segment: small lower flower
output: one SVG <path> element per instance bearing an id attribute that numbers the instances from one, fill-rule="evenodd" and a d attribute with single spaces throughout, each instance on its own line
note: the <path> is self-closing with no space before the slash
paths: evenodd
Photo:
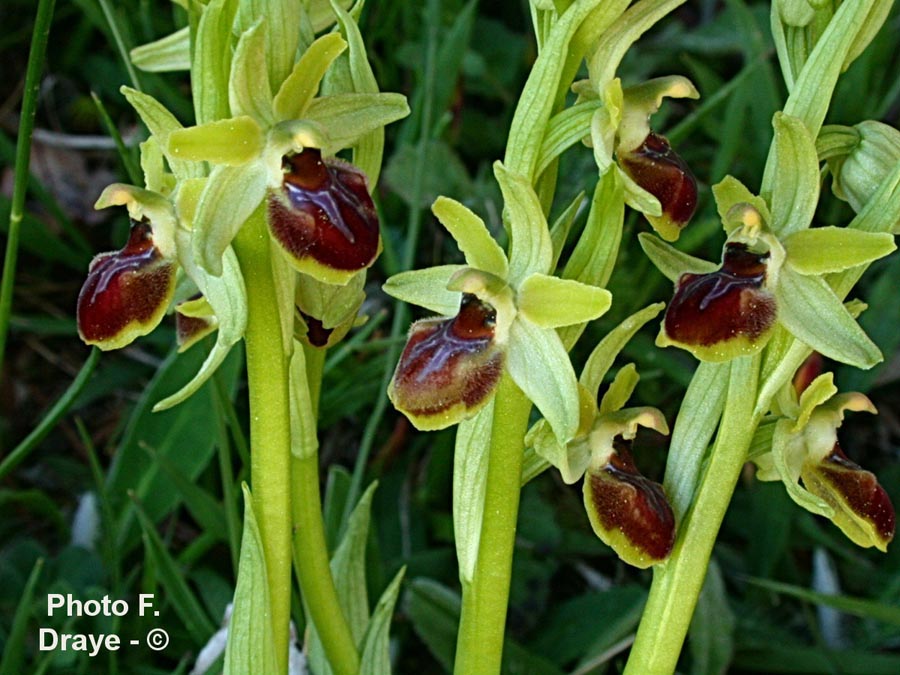
<path id="1" fill-rule="evenodd" d="M 627 563 L 642 569 L 667 559 L 673 547 L 676 533 L 674 515 L 660 484 L 650 480 L 640 473 L 634 463 L 630 450 L 631 443 L 618 436 L 613 439 L 609 454 L 605 457 L 594 457 L 586 473 L 583 490 L 585 507 L 595 534 L 615 551 Z"/>
<path id="2" fill-rule="evenodd" d="M 459 421 L 460 417 L 471 415 L 488 401 L 500 379 L 504 358 L 503 348 L 495 341 L 496 311 L 490 305 L 478 299 L 475 295 L 466 293 L 462 297 L 459 313 L 454 318 L 421 320 L 412 325 L 406 346 L 400 358 L 388 392 L 390 398 L 394 405 L 412 419 L 419 429 L 440 429 Z"/>
<path id="3" fill-rule="evenodd" d="M 697 181 L 686 162 L 672 149 L 666 137 L 651 131 L 639 146 L 629 150 L 617 149 L 616 154 L 620 167 L 639 186 L 651 194 L 659 201 L 662 211 L 660 216 L 644 214 L 655 230 L 668 241 L 677 240 L 682 228 L 688 224 L 697 209 Z"/>
<path id="4" fill-rule="evenodd" d="M 80 336 L 84 342 L 96 345 L 104 350 L 121 348 L 140 336 L 150 333 L 161 321 L 175 290 L 176 263 L 164 257 L 154 242 L 153 231 L 147 219 L 133 222 L 128 242 L 121 250 L 97 255 L 91 263 L 86 280 L 79 295 L 77 306 L 77 323 Z"/>
<path id="5" fill-rule="evenodd" d="M 895 511 L 889 497 L 874 475 L 849 459 L 840 446 L 837 437 L 837 429 L 841 424 L 845 411 L 877 412 L 867 397 L 858 393 L 838 394 L 830 372 L 814 379 L 800 396 L 790 383 L 781 398 L 784 416 L 775 423 L 771 450 L 753 459 L 759 469 L 757 475 L 763 481 L 781 480 L 794 501 L 807 510 L 830 519 L 848 538 L 861 547 L 875 547 L 884 552 L 895 533 Z"/>

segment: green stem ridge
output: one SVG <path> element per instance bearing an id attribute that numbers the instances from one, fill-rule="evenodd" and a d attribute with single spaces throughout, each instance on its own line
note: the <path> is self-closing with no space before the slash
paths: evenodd
<path id="1" fill-rule="evenodd" d="M 669 560 L 656 568 L 649 596 L 625 672 L 626 675 L 668 675 L 674 672 L 702 585 L 716 538 L 744 464 L 756 421 L 753 415 L 757 391 L 760 360 L 757 355 L 734 359 L 730 365 L 730 374 L 725 404 L 717 437 L 710 454 L 707 467 L 698 485 L 693 503 L 679 526 L 679 534 Z"/>
<path id="2" fill-rule="evenodd" d="M 355 675 L 359 669 L 359 656 L 351 631 L 339 602 L 330 566 L 321 508 L 318 462 L 318 454 L 315 449 L 302 458 L 292 455 L 290 475 L 291 479 L 293 538 L 295 567 L 305 603 L 326 655 L 335 675 Z M 317 413 L 326 350 L 303 346 L 313 412 Z"/>
<path id="3" fill-rule="evenodd" d="M 464 585 L 461 616 L 454 672 L 460 675 L 493 675 L 500 671 L 520 494 L 524 439 L 527 429 L 531 403 L 508 375 L 504 373 L 495 397 L 485 501 L 476 569 L 471 584 Z"/>
<path id="4" fill-rule="evenodd" d="M 266 561 L 274 641 L 280 672 L 287 672 L 291 589 L 291 504 L 290 481 L 291 439 L 288 379 L 288 364 L 283 343 L 279 304 L 270 259 L 270 240 L 264 217 L 264 202 L 237 233 L 234 244 L 247 289 L 248 319 L 245 337 L 250 410 L 251 475 L 254 513 L 258 523 Z"/>
<path id="5" fill-rule="evenodd" d="M 14 181 L 5 254 L 0 289 L 0 368 L 4 360 L 5 347 L 10 318 L 20 232 L 29 175 L 30 154 L 40 81 L 54 8 L 56 0 L 39 0 L 27 67 L 15 157 Z"/>

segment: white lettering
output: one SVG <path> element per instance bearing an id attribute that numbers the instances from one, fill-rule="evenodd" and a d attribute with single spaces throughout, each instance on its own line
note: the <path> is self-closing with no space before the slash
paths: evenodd
<path id="1" fill-rule="evenodd" d="M 139 615 L 144 616 L 145 610 L 152 608 L 153 604 L 154 595 L 150 594 L 139 594 Z"/>
<path id="2" fill-rule="evenodd" d="M 53 628 L 41 628 L 39 632 L 39 651 L 49 651 L 55 649 L 58 641 L 58 634 Z M 45 637 L 53 640 L 49 645 L 45 641 Z"/>

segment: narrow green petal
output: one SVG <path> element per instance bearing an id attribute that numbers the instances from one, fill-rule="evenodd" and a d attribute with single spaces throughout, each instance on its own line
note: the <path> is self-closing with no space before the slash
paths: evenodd
<path id="1" fill-rule="evenodd" d="M 547 223 L 537 196 L 527 180 L 506 170 L 502 163 L 494 162 L 494 173 L 502 191 L 510 232 L 509 281 L 515 286 L 532 273 L 536 272 L 549 273 L 553 254 L 552 244 Z"/>
<path id="2" fill-rule="evenodd" d="M 806 426 L 815 408 L 832 398 L 839 391 L 833 382 L 833 373 L 824 373 L 813 380 L 801 395 L 799 403 L 799 414 L 791 432 L 798 432 Z"/>
<path id="3" fill-rule="evenodd" d="M 185 71 L 190 69 L 190 34 L 189 25 L 171 34 L 153 42 L 145 44 L 131 50 L 130 57 L 133 64 L 140 69 L 149 72 L 162 72 Z"/>
<path id="4" fill-rule="evenodd" d="M 332 155 L 341 149 L 351 146 L 368 133 L 407 116 L 410 112 L 405 97 L 400 94 L 390 93 L 369 94 L 361 93 L 351 93 L 315 98 L 310 104 L 304 114 L 304 119 L 321 124 L 328 131 L 328 143 L 322 150 L 324 155 Z"/>
<path id="5" fill-rule="evenodd" d="M 714 263 L 697 258 L 681 251 L 649 233 L 640 233 L 639 242 L 645 253 L 659 270 L 664 275 L 672 281 L 677 282 L 680 276 L 686 272 L 701 274 L 713 272 L 720 267 Z"/>
<path id="6" fill-rule="evenodd" d="M 146 188 L 151 191 L 169 195 L 173 186 L 173 176 L 165 172 L 164 156 L 157 138 L 152 135 L 147 141 L 140 143 L 140 162 Z"/>
<path id="7" fill-rule="evenodd" d="M 611 304 L 611 295 L 609 291 L 572 280 L 567 280 L 543 274 L 535 273 L 526 278 L 519 287 L 517 305 L 520 312 L 532 322 L 544 328 L 553 328 L 586 322 L 597 318 L 606 312 Z"/>
<path id="8" fill-rule="evenodd" d="M 840 227 L 829 226 L 810 229 L 796 232 L 783 241 L 787 255 L 787 263 L 800 274 L 809 275 L 819 275 L 827 273 L 838 272 L 874 261 L 887 255 L 896 250 L 893 235 L 886 233 L 874 233 Z"/>
<path id="9" fill-rule="evenodd" d="M 656 317 L 664 307 L 664 303 L 655 303 L 635 313 L 623 321 L 605 336 L 596 346 L 589 357 L 580 376 L 579 381 L 589 392 L 593 400 L 597 398 L 599 387 L 612 364 L 615 359 L 627 343 L 646 323 Z"/>
<path id="10" fill-rule="evenodd" d="M 317 92 L 321 81 L 333 61 L 347 48 L 347 44 L 338 33 L 330 33 L 316 39 L 296 63 L 288 78 L 284 81 L 274 99 L 273 105 L 276 118 L 280 120 L 300 118 Z"/>
<path id="11" fill-rule="evenodd" d="M 266 25 L 260 20 L 241 35 L 234 53 L 229 83 L 229 101 L 232 115 L 237 116 L 248 115 L 263 125 L 271 125 L 273 118 L 271 91 L 265 59 Z"/>
<path id="12" fill-rule="evenodd" d="M 560 443 L 565 443 L 573 438 L 578 428 L 580 416 L 577 381 L 568 356 L 556 332 L 552 329 L 540 327 L 523 318 L 518 318 L 511 326 L 507 363 L 509 374 L 547 420 Z"/>
<path id="13" fill-rule="evenodd" d="M 754 194 L 737 179 L 729 175 L 711 188 L 716 202 L 718 212 L 726 233 L 730 235 L 736 228 L 740 226 L 740 222 L 735 222 L 729 218 L 729 214 L 736 205 L 745 203 L 750 205 L 756 209 L 766 223 L 771 223 L 771 216 L 765 200 Z"/>
<path id="14" fill-rule="evenodd" d="M 863 331 L 825 281 L 816 276 L 803 276 L 787 268 L 782 268 L 776 294 L 778 309 L 778 319 L 797 338 L 825 356 L 867 370 L 883 359 L 881 352 Z"/>
<path id="15" fill-rule="evenodd" d="M 458 201 L 441 196 L 432 205 L 433 213 L 456 241 L 459 248 L 463 253 L 469 266 L 489 272 L 505 279 L 508 272 L 508 264 L 503 250 L 491 235 L 482 219 Z"/>
<path id="16" fill-rule="evenodd" d="M 763 177 L 763 185 L 771 186 L 770 190 L 764 191 L 762 195 L 771 204 L 771 220 L 769 224 L 774 232 L 783 236 L 807 228 L 811 222 L 818 202 L 820 184 L 819 165 L 814 140 L 802 120 L 777 111 L 773 120 L 775 133 L 772 152 L 765 170 L 773 172 L 773 178 Z"/>
<path id="17" fill-rule="evenodd" d="M 459 271 L 466 268 L 462 265 L 446 265 L 405 272 L 394 275 L 387 280 L 383 286 L 383 290 L 388 294 L 407 303 L 423 307 L 444 316 L 453 316 L 458 312 L 460 304 L 460 293 L 456 291 L 451 291 L 447 289 L 450 279 Z"/>
<path id="18" fill-rule="evenodd" d="M 250 116 L 237 117 L 219 120 L 196 126 L 174 131 L 169 135 L 168 144 L 169 152 L 174 156 L 184 160 L 197 161 L 204 161 L 231 166 L 238 166 L 253 160 L 261 154 L 265 144 L 265 135 L 257 122 Z"/>
<path id="19" fill-rule="evenodd" d="M 622 409 L 630 398 L 640 379 L 635 364 L 629 363 L 622 367 L 617 373 L 613 381 L 604 395 L 600 403 L 599 410 L 601 415 L 608 414 Z"/>
<path id="20" fill-rule="evenodd" d="M 194 229 L 192 241 L 194 256 L 200 266 L 215 277 L 222 274 L 222 257 L 238 230 L 260 205 L 265 195 L 267 180 L 267 169 L 261 163 L 256 162 L 239 167 L 219 166 L 212 172 L 200 198 L 194 220 Z"/>

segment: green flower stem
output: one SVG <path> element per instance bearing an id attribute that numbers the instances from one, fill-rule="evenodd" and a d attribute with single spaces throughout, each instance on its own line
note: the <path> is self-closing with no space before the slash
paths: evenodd
<path id="1" fill-rule="evenodd" d="M 27 67 L 15 157 L 14 180 L 9 219 L 6 247 L 0 284 L 0 367 L 4 360 L 5 348 L 11 313 L 13 291 L 21 226 L 28 182 L 31 146 L 41 75 L 43 68 L 55 0 L 39 0 Z"/>
<path id="2" fill-rule="evenodd" d="M 279 303 L 271 267 L 269 234 L 264 219 L 264 202 L 237 233 L 234 244 L 247 289 L 248 321 L 245 335 L 250 411 L 251 475 L 254 513 L 258 522 L 266 563 L 274 640 L 280 673 L 287 673 L 291 588 L 291 508 L 290 477 L 291 439 L 287 357 L 282 337 Z"/>
<path id="3" fill-rule="evenodd" d="M 326 655 L 335 675 L 355 675 L 359 669 L 359 657 L 353 637 L 339 602 L 330 566 L 321 508 L 318 462 L 318 453 L 314 449 L 303 457 L 291 456 L 291 472 L 292 508 L 295 567 L 305 603 L 317 631 Z M 313 410 L 317 414 L 325 354 L 325 350 L 303 346 Z"/>
<path id="4" fill-rule="evenodd" d="M 461 616 L 454 672 L 460 675 L 495 675 L 500 672 L 520 493 L 524 440 L 532 404 L 508 375 L 504 373 L 495 396 L 485 500 L 476 569 L 471 584 L 464 585 Z"/>
<path id="5" fill-rule="evenodd" d="M 706 571 L 716 538 L 742 469 L 752 437 L 760 360 L 758 356 L 738 357 L 732 361 L 727 396 L 718 434 L 709 459 L 709 464 L 699 483 L 691 509 L 679 526 L 678 537 L 669 560 L 655 569 L 650 593 L 624 675 L 669 675 L 674 672 L 704 580 Z"/>

